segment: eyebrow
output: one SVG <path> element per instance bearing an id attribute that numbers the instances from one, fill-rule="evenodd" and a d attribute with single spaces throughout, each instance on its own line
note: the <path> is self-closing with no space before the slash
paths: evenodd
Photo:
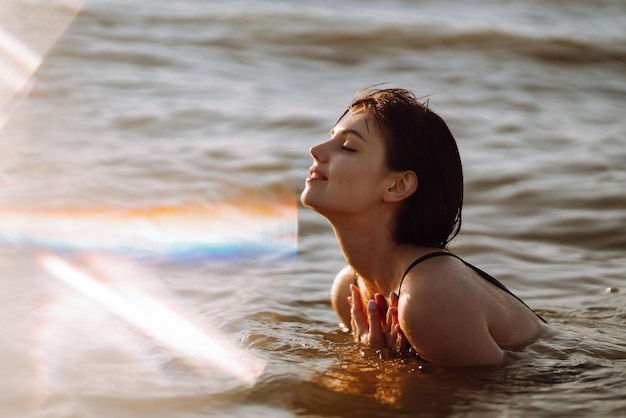
<path id="1" fill-rule="evenodd" d="M 361 133 L 353 129 L 347 128 L 342 128 L 340 134 L 343 135 L 352 134 L 358 137 L 362 140 L 367 143 L 367 141 L 361 134 Z M 335 130 L 334 127 L 330 132 L 331 136 L 332 136 Z"/>

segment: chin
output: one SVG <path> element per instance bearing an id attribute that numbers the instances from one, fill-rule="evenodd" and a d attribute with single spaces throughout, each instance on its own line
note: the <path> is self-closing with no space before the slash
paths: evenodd
<path id="1" fill-rule="evenodd" d="M 309 192 L 310 192 L 308 185 L 301 194 L 300 198 L 300 202 L 301 202 L 303 206 L 313 210 L 315 210 L 314 206 L 311 201 L 312 201 L 312 199 Z"/>
<path id="2" fill-rule="evenodd" d="M 308 185 L 307 186 L 302 193 L 300 197 L 300 201 L 304 207 L 305 207 L 324 216 L 324 209 L 325 205 L 323 202 L 324 198 L 320 199 L 320 195 L 316 196 L 316 193 L 310 189 Z"/>

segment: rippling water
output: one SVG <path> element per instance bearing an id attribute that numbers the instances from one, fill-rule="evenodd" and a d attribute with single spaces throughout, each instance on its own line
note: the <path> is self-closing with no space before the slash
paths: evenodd
<path id="1" fill-rule="evenodd" d="M 583 1 L 358 1 L 298 3 L 280 0 L 219 2 L 194 0 L 138 2 L 89 1 L 45 59 L 29 95 L 18 105 L 0 135 L 0 210 L 65 214 L 65 228 L 78 228 L 72 221 L 77 210 L 141 210 L 195 207 L 229 201 L 245 202 L 255 214 L 290 199 L 295 203 L 311 161 L 307 148 L 326 138 L 331 125 L 359 88 L 384 81 L 430 97 L 430 106 L 447 120 L 458 142 L 467 178 L 464 229 L 451 249 L 499 278 L 550 322 L 562 334 L 511 354 L 511 364 L 498 370 L 441 370 L 412 360 L 380 362 L 366 352 L 364 357 L 338 328 L 328 298 L 330 283 L 343 261 L 331 230 L 323 219 L 301 208 L 298 213 L 298 250 L 295 259 L 237 252 L 205 254 L 192 260 L 147 260 L 96 251 L 106 266 L 94 267 L 93 254 L 75 253 L 21 233 L 3 231 L 0 366 L 4 373 L 0 410 L 3 416 L 157 417 L 228 416 L 626 416 L 626 354 L 626 191 L 626 75 L 625 3 L 619 0 Z M 200 367 L 118 312 L 121 306 L 100 303 L 58 279 L 37 260 L 42 250 L 64 259 L 76 274 L 93 275 L 119 290 L 132 285 L 197 327 L 243 349 L 265 364 L 264 373 L 251 386 L 210 367 Z M 150 236 L 153 218 L 148 217 L 136 233 Z M 35 1 L 22 1 L 27 14 L 40 10 Z M 233 231 L 244 217 L 227 223 Z"/>

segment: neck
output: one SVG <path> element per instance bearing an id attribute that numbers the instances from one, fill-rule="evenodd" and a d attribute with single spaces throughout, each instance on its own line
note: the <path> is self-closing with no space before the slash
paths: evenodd
<path id="1" fill-rule="evenodd" d="M 393 239 L 389 222 L 360 221 L 353 218 L 343 221 L 333 220 L 331 223 L 337 237 L 339 245 L 347 262 L 363 280 L 371 293 L 370 298 L 375 293 L 379 293 L 386 297 L 392 292 L 397 292 L 402 276 L 411 258 L 419 249 L 411 245 L 396 244 Z"/>

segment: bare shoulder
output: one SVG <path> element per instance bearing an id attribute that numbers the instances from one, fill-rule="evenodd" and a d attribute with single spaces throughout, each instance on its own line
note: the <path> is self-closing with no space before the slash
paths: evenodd
<path id="1" fill-rule="evenodd" d="M 452 257 L 435 257 L 420 264 L 410 271 L 404 279 L 400 290 L 402 295 L 415 299 L 419 299 L 420 303 L 411 306 L 415 309 L 430 309 L 444 305 L 450 305 L 449 301 L 459 298 L 463 298 L 467 296 L 468 287 L 468 282 L 467 278 L 468 274 L 466 267 L 460 260 Z"/>
<path id="2" fill-rule="evenodd" d="M 331 288 L 331 303 L 343 326 L 349 329 L 350 325 L 350 305 L 348 302 L 348 298 L 350 295 L 350 285 L 355 283 L 355 273 L 351 266 L 346 266 L 337 273 Z"/>
<path id="3" fill-rule="evenodd" d="M 429 260 L 410 272 L 405 279 L 402 287 L 399 305 L 398 317 L 400 325 L 412 346 L 424 359 L 434 363 L 451 366 L 488 365 L 502 364 L 504 357 L 504 353 L 491 336 L 485 314 L 468 277 L 468 272 L 460 261 L 451 257 L 438 257 Z"/>

